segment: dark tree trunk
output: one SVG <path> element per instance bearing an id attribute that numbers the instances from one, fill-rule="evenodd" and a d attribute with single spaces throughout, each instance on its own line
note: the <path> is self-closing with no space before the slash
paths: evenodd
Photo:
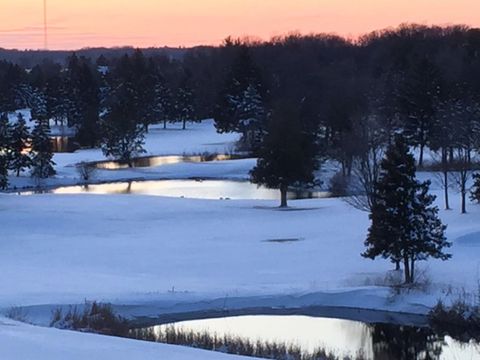
<path id="1" fill-rule="evenodd" d="M 163 129 L 166 129 L 167 127 L 167 121 L 168 120 L 164 119 L 163 124 L 164 124 Z"/>
<path id="2" fill-rule="evenodd" d="M 466 193 L 465 184 L 462 184 L 461 197 L 461 213 L 464 214 L 466 213 Z"/>
<path id="3" fill-rule="evenodd" d="M 422 143 L 420 146 L 420 150 L 419 161 L 418 166 L 421 167 L 423 166 L 424 150 L 425 144 Z"/>
<path id="4" fill-rule="evenodd" d="M 399 271 L 400 269 L 400 261 L 396 260 L 395 263 L 395 271 Z"/>
<path id="5" fill-rule="evenodd" d="M 411 276 L 410 271 L 409 260 L 408 256 L 405 255 L 403 260 L 404 264 L 404 270 L 405 282 L 406 284 L 410 284 L 411 282 Z"/>
<path id="6" fill-rule="evenodd" d="M 448 185 L 448 171 L 445 170 L 443 175 L 444 177 L 444 192 L 445 204 L 445 208 L 446 210 L 450 210 L 449 202 Z"/>
<path id="7" fill-rule="evenodd" d="M 415 262 L 414 258 L 412 256 L 411 263 L 411 267 L 410 274 L 411 282 L 413 283 L 415 278 L 414 274 L 415 268 L 414 266 Z"/>
<path id="8" fill-rule="evenodd" d="M 20 169 L 17 169 L 16 174 L 17 177 L 19 177 L 20 173 Z"/>
<path id="9" fill-rule="evenodd" d="M 287 207 L 287 193 L 288 187 L 284 185 L 282 185 L 280 186 L 281 198 L 281 203 L 280 207 L 282 208 Z"/>
<path id="10" fill-rule="evenodd" d="M 445 208 L 446 210 L 450 210 L 449 201 L 449 197 L 448 190 L 449 186 L 448 177 L 448 156 L 447 149 L 442 149 L 442 165 L 444 181 L 444 194 Z"/>
<path id="11" fill-rule="evenodd" d="M 185 130 L 186 128 L 186 121 L 184 118 L 183 123 L 182 129 Z"/>

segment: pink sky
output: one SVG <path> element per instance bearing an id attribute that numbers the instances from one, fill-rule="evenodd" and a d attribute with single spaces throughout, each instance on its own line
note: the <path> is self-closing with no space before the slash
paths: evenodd
<path id="1" fill-rule="evenodd" d="M 354 36 L 370 31 L 412 22 L 424 24 L 466 24 L 472 26 L 480 26 L 480 0 L 47 0 L 48 5 L 49 49 L 76 49 L 84 47 L 129 45 L 142 47 L 151 46 L 188 46 L 204 44 L 218 44 L 229 35 L 236 37 L 248 35 L 265 39 L 290 32 L 331 32 L 348 36 Z M 34 49 L 43 48 L 43 0 L 0 0 L 0 47 L 7 48 Z"/>

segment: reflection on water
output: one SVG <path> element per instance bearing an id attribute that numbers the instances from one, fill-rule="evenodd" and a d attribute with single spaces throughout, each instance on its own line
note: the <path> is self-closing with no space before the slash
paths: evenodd
<path id="1" fill-rule="evenodd" d="M 84 193 L 97 194 L 133 194 L 206 199 L 248 199 L 271 200 L 279 199 L 280 195 L 278 190 L 264 188 L 248 182 L 220 180 L 159 180 L 157 181 L 139 181 L 82 186 L 77 186 L 61 187 L 56 189 L 45 191 L 46 192 L 57 194 L 80 194 Z M 292 192 L 288 194 L 289 199 L 299 199 L 320 198 L 328 196 L 327 192 L 307 191 Z"/>
<path id="2" fill-rule="evenodd" d="M 130 163 L 123 161 L 100 161 L 95 163 L 95 167 L 99 169 L 111 170 L 115 170 L 128 168 L 149 167 L 154 167 L 164 165 L 188 162 L 196 162 L 221 161 L 243 158 L 238 156 L 215 154 L 202 154 L 204 155 L 188 156 L 179 156 L 175 155 L 169 156 L 156 156 L 140 157 L 132 159 Z"/>
<path id="3" fill-rule="evenodd" d="M 435 335 L 428 327 L 414 327 L 389 324 L 370 324 L 354 321 L 303 316 L 259 316 L 255 315 L 180 322 L 174 324 L 176 333 L 185 332 L 206 333 L 211 335 L 213 339 L 227 336 L 249 340 L 254 344 L 258 341 L 299 346 L 305 354 L 311 354 L 319 349 L 323 349 L 327 353 L 333 353 L 338 358 L 386 360 L 391 359 L 407 360 L 414 359 L 480 359 L 480 344 L 472 342 L 466 343 L 460 343 L 448 337 L 442 337 Z M 158 335 L 172 330 L 172 325 L 160 325 L 147 329 L 151 332 Z"/>

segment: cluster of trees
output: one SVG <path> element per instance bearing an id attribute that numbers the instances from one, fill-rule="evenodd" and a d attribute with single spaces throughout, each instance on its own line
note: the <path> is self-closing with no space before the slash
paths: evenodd
<path id="1" fill-rule="evenodd" d="M 437 172 L 445 191 L 445 208 L 450 208 L 448 188 L 456 186 L 462 198 L 462 212 L 466 212 L 466 195 L 480 145 L 480 30 L 462 26 L 436 27 L 405 25 L 396 29 L 374 32 L 353 41 L 334 35 L 288 35 L 265 42 L 227 38 L 221 47 L 200 47 L 186 50 L 175 58 L 152 53 L 146 55 L 139 50 L 121 56 L 109 54 L 94 59 L 72 55 L 64 65 L 46 61 L 28 70 L 7 62 L 0 62 L 0 113 L 30 106 L 34 118 L 41 122 L 50 119 L 76 127 L 78 142 L 83 146 L 101 146 L 105 154 L 130 163 L 132 157 L 142 152 L 144 136 L 150 124 L 168 120 L 182 122 L 184 129 L 188 120 L 212 117 L 219 132 L 240 132 L 239 149 L 259 157 L 257 165 L 251 172 L 252 181 L 281 190 L 281 205 L 286 207 L 288 187 L 317 183 L 315 173 L 323 160 L 329 159 L 339 163 L 339 176 L 352 205 L 372 212 L 372 225 L 365 255 L 371 257 L 382 255 L 404 265 L 406 282 L 413 281 L 415 261 L 428 256 L 446 258 L 441 249 L 447 246 L 426 184 L 418 183 L 414 177 L 415 167 L 408 148 L 418 151 L 418 167 L 429 167 Z M 407 210 L 393 207 L 408 203 L 409 209 L 399 224 L 388 223 L 391 212 Z M 409 185 L 391 200 L 386 193 L 402 185 Z M 390 173 L 388 162 L 396 163 L 405 173 Z M 393 230 L 396 241 L 381 244 Z M 426 148 L 434 152 L 435 162 L 425 156 Z M 400 177 L 406 184 L 395 184 Z M 405 140 L 399 144 L 398 135 Z"/>
<path id="2" fill-rule="evenodd" d="M 83 147 L 94 147 L 101 146 L 106 154 L 128 162 L 131 157 L 142 151 L 142 139 L 150 124 L 162 121 L 167 128 L 167 122 L 181 122 L 184 130 L 188 121 L 197 120 L 195 109 L 195 94 L 191 85 L 192 77 L 187 68 L 181 62 L 161 56 L 147 58 L 140 50 L 109 60 L 102 56 L 94 60 L 72 54 L 63 65 L 46 60 L 30 69 L 24 69 L 7 61 L 0 62 L 0 113 L 12 112 L 20 108 L 30 108 L 34 119 L 48 124 L 49 120 L 60 126 L 67 126 L 76 130 L 76 142 Z"/>
<path id="3" fill-rule="evenodd" d="M 342 176 L 357 190 L 372 183 L 364 178 L 379 170 L 368 162 L 382 158 L 379 152 L 391 143 L 393 135 L 400 131 L 419 152 L 419 167 L 424 165 L 424 150 L 430 148 L 438 154 L 438 170 L 442 172 L 445 189 L 456 184 L 464 199 L 467 190 L 464 184 L 464 168 L 470 167 L 477 147 L 478 130 L 480 58 L 480 30 L 462 26 L 440 27 L 405 25 L 393 30 L 374 32 L 352 41 L 336 36 L 323 34 L 306 36 L 292 35 L 274 38 L 267 42 L 227 39 L 222 46 L 185 49 L 170 56 L 148 49 L 143 52 L 129 49 L 121 56 L 118 51 L 99 51 L 83 52 L 84 56 L 71 55 L 64 64 L 46 60 L 28 70 L 9 62 L 0 62 L 0 111 L 10 111 L 23 107 L 35 108 L 39 117 L 54 118 L 78 129 L 77 141 L 83 146 L 97 146 L 103 144 L 106 153 L 128 160 L 130 149 L 138 149 L 142 136 L 152 122 L 181 121 L 184 127 L 187 120 L 214 117 L 219 132 L 242 132 L 240 148 L 257 154 L 276 105 L 285 101 L 294 104 L 306 126 L 322 136 L 321 154 L 340 162 Z M 136 145 L 131 143 L 133 126 L 117 124 L 117 120 L 145 127 L 134 131 Z M 129 145 L 112 149 L 111 143 L 117 143 L 119 133 Z M 128 110 L 129 121 L 118 115 L 123 107 Z"/>
<path id="4" fill-rule="evenodd" d="M 31 169 L 31 176 L 37 179 L 41 179 L 46 178 L 55 174 L 51 141 L 49 135 L 49 128 L 45 121 L 37 121 L 35 126 L 31 134 L 21 113 L 19 113 L 15 123 L 11 124 L 8 117 L 7 113 L 0 114 L 0 189 L 6 189 L 8 186 L 8 172 L 11 171 L 18 177 L 23 170 Z"/>

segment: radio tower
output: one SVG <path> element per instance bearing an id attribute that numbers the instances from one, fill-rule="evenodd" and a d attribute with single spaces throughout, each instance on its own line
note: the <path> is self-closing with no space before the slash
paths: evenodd
<path id="1" fill-rule="evenodd" d="M 44 24 L 44 49 L 47 50 L 48 48 L 48 35 L 47 30 L 48 32 L 47 25 L 47 0 L 43 0 L 44 12 L 43 10 Z"/>

